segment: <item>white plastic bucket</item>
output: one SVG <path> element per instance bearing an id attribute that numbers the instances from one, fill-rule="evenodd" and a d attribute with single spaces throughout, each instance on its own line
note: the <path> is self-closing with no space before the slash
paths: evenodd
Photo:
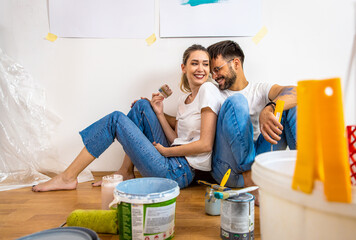
<path id="1" fill-rule="evenodd" d="M 260 218 L 261 236 L 263 240 L 297 240 L 301 239 L 308 240 L 333 240 L 337 239 L 348 240 L 356 240 L 356 187 L 352 186 L 352 203 L 348 204 L 344 203 L 328 202 L 324 195 L 323 186 L 322 182 L 316 181 L 314 185 L 314 189 L 312 194 L 306 194 L 300 191 L 296 191 L 291 188 L 296 158 L 296 151 L 276 151 L 258 155 L 252 167 L 252 180 L 259 186 L 260 200 Z"/>
<path id="2" fill-rule="evenodd" d="M 179 186 L 175 181 L 163 178 L 138 178 L 125 181 L 118 184 L 115 189 L 114 194 L 115 200 L 109 205 L 118 204 L 118 221 L 120 240 L 132 239 L 133 240 L 168 240 L 173 238 L 174 234 L 175 211 L 176 203 L 176 198 L 179 194 Z"/>

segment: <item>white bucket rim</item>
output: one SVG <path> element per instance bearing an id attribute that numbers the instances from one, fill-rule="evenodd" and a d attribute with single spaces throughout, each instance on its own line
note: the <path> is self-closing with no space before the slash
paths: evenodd
<path id="1" fill-rule="evenodd" d="M 294 167 L 296 158 L 297 150 L 287 150 L 285 151 L 277 151 L 264 153 L 256 156 L 255 161 L 252 166 L 252 178 L 255 183 L 260 186 L 260 191 L 264 191 L 277 196 L 281 198 L 298 204 L 305 207 L 309 207 L 321 211 L 344 216 L 348 216 L 353 218 L 356 217 L 356 186 L 352 186 L 352 203 L 348 203 L 330 202 L 326 200 L 323 188 L 323 183 L 315 180 L 313 192 L 310 194 L 306 194 L 300 191 L 292 190 L 292 180 L 294 172 Z M 293 169 L 293 173 L 283 172 L 277 170 L 279 169 L 272 169 L 266 165 L 280 162 L 280 163 L 293 161 L 294 161 Z"/>
<path id="2" fill-rule="evenodd" d="M 167 201 L 175 198 L 179 195 L 180 191 L 179 187 L 177 182 L 173 180 L 165 178 L 149 177 L 139 178 L 127 180 L 120 183 L 115 187 L 114 194 L 114 202 L 118 203 L 123 202 L 135 204 L 143 204 L 158 203 Z M 141 181 L 151 181 L 155 182 L 156 181 L 165 182 L 172 185 L 172 188 L 161 192 L 155 192 L 147 194 L 131 193 L 124 192 L 120 190 L 120 185 L 128 184 L 134 182 L 138 182 Z"/>

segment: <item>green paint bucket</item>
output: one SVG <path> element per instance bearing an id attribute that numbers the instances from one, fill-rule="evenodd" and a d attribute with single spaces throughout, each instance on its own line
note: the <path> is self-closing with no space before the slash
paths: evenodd
<path id="1" fill-rule="evenodd" d="M 176 198 L 179 194 L 179 187 L 176 181 L 163 178 L 138 178 L 121 182 L 116 187 L 114 193 L 114 200 L 110 205 L 117 204 L 118 212 L 118 220 L 120 240 L 168 240 L 174 238 L 175 211 L 176 205 Z"/>

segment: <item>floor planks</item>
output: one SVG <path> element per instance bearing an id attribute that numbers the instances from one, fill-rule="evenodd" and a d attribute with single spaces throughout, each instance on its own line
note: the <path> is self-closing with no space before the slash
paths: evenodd
<path id="1" fill-rule="evenodd" d="M 33 233 L 47 229 L 58 227 L 65 222 L 68 215 L 75 209 L 101 209 L 101 196 L 100 187 L 92 187 L 90 182 L 79 184 L 77 190 L 71 191 L 57 191 L 42 193 L 34 193 L 29 188 L 25 188 L 0 192 L 0 239 L 15 239 Z M 174 240 L 183 240 L 220 239 L 219 235 L 220 227 L 220 216 L 209 216 L 205 214 L 204 203 L 205 187 L 200 185 L 194 185 L 182 190 L 177 198 L 175 232 Z M 259 208 L 255 207 L 255 239 L 260 240 Z M 119 239 L 118 235 L 100 234 L 99 237 L 103 240 L 115 240 Z M 108 172 L 94 172 L 95 180 L 99 180 L 104 175 L 108 174 Z"/>

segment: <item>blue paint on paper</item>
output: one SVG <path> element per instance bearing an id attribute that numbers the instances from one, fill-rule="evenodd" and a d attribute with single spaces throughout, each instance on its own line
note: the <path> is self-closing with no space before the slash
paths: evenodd
<path id="1" fill-rule="evenodd" d="M 216 3 L 220 2 L 220 0 L 187 0 L 189 1 L 185 1 L 181 4 L 184 5 L 188 4 L 192 6 L 192 7 L 205 4 L 209 4 Z"/>

